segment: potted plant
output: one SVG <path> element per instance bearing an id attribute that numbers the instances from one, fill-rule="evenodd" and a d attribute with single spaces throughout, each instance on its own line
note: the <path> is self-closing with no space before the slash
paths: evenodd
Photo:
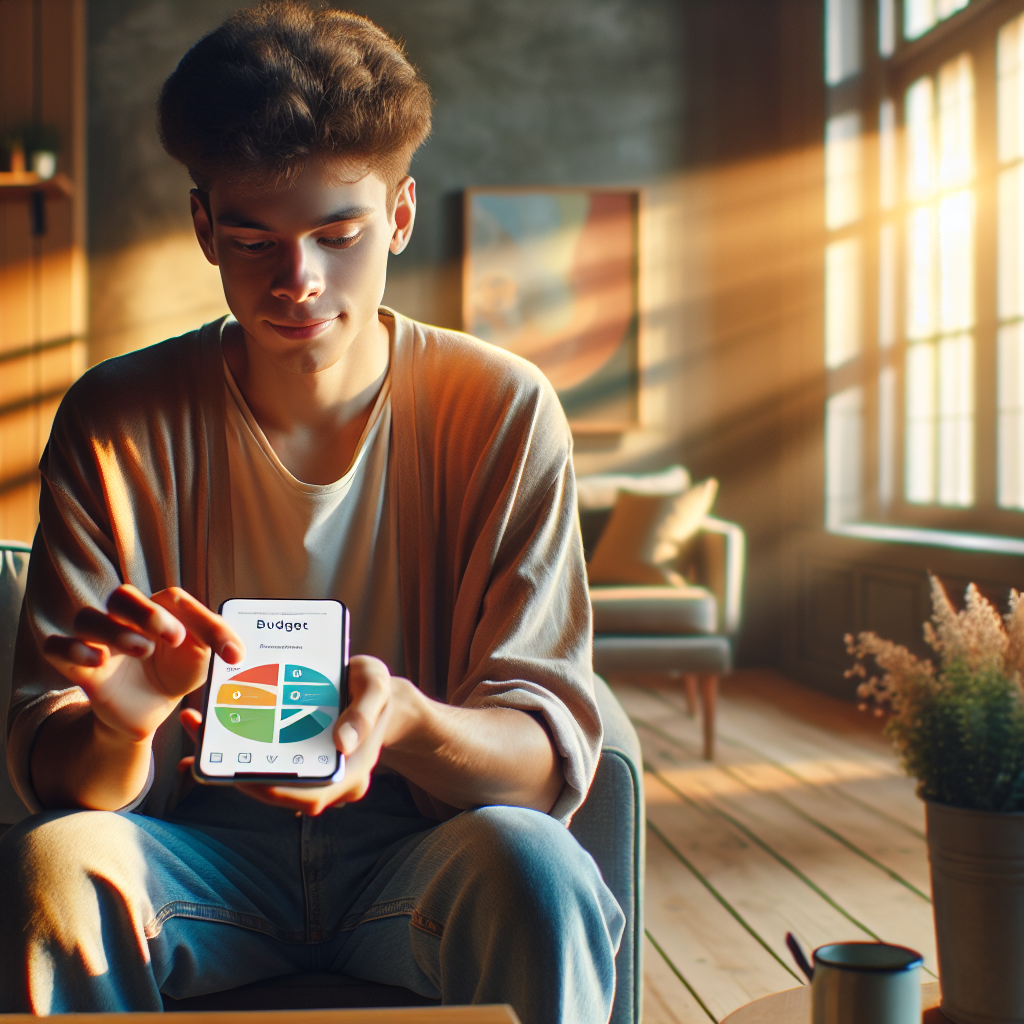
<path id="1" fill-rule="evenodd" d="M 925 640 L 935 652 L 939 666 L 869 632 L 846 638 L 848 651 L 859 660 L 848 674 L 862 679 L 857 691 L 862 701 L 889 715 L 886 727 L 907 772 L 918 780 L 918 793 L 925 803 L 943 1014 L 958 1024 L 995 1024 L 1024 1021 L 1024 671 L 1024 600 L 1013 590 L 1004 620 L 973 584 L 967 590 L 964 610 L 956 611 L 938 579 L 931 576 L 932 620 L 924 626 Z M 863 662 L 872 658 L 881 672 L 870 677 Z"/>
<path id="2" fill-rule="evenodd" d="M 28 123 L 6 133 L 2 140 L 2 146 L 7 154 L 8 169 L 13 172 L 20 173 L 31 170 L 44 180 L 53 177 L 57 167 L 57 157 L 60 145 L 59 132 L 53 126 L 35 123 Z"/>

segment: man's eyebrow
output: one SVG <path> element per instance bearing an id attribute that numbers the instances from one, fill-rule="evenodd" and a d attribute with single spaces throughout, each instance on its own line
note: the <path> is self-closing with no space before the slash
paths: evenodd
<path id="1" fill-rule="evenodd" d="M 318 220 L 313 227 L 321 227 L 329 224 L 358 219 L 373 213 L 373 207 L 350 207 L 335 211 Z M 227 213 L 218 216 L 215 221 L 221 226 L 270 232 L 272 229 L 262 223 Z"/>
<path id="2" fill-rule="evenodd" d="M 317 228 L 323 226 L 334 223 L 358 219 L 369 215 L 374 212 L 372 207 L 351 207 L 335 211 L 321 219 L 316 224 Z"/>

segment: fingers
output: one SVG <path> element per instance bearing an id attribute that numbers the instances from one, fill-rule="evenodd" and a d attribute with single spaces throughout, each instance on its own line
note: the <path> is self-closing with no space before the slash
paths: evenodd
<path id="1" fill-rule="evenodd" d="M 47 638 L 44 643 L 44 653 L 48 660 L 59 670 L 90 669 L 102 666 L 110 656 L 110 652 L 106 645 L 85 643 L 73 637 L 55 635 Z"/>
<path id="2" fill-rule="evenodd" d="M 374 731 L 382 714 L 387 707 L 391 694 L 391 679 L 389 670 L 380 660 L 365 656 L 355 656 L 350 663 L 348 679 L 350 703 L 336 723 L 334 730 L 335 746 L 349 758 Z"/>
<path id="3" fill-rule="evenodd" d="M 107 603 L 107 611 L 113 619 L 123 625 L 134 629 L 152 641 L 162 640 L 174 648 L 185 639 L 185 628 L 177 618 L 160 606 L 155 599 L 146 598 L 138 589 L 128 583 L 117 588 L 109 597 Z"/>
<path id="4" fill-rule="evenodd" d="M 85 607 L 75 616 L 74 627 L 78 640 L 104 645 L 112 650 L 139 658 L 145 658 L 151 655 L 155 647 L 154 641 L 97 609 Z"/>
<path id="5" fill-rule="evenodd" d="M 310 816 L 317 816 L 335 804 L 362 798 L 369 782 L 358 796 L 354 795 L 349 787 L 342 783 L 306 788 L 301 787 L 269 786 L 250 783 L 238 784 L 236 788 L 265 804 L 288 808 L 299 814 Z"/>
<path id="6" fill-rule="evenodd" d="M 199 731 L 202 725 L 203 717 L 199 711 L 191 708 L 186 708 L 179 713 L 179 719 L 186 732 L 195 744 L 199 742 Z"/>
<path id="7" fill-rule="evenodd" d="M 235 664 L 241 662 L 245 654 L 245 649 L 242 641 L 221 616 L 213 612 L 181 588 L 173 587 L 154 595 L 153 602 L 166 610 L 195 637 L 218 654 L 226 663 Z"/>

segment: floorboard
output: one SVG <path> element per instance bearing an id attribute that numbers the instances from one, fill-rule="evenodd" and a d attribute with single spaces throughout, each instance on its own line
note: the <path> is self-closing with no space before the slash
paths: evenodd
<path id="1" fill-rule="evenodd" d="M 912 783 L 902 773 L 877 720 L 849 705 L 805 690 L 771 673 L 738 673 L 723 683 L 719 712 L 718 751 L 714 764 L 700 760 L 700 721 L 689 716 L 681 691 L 649 680 L 616 680 L 613 688 L 636 726 L 644 753 L 648 824 L 644 1024 L 688 1024 L 720 1019 L 752 999 L 797 985 L 801 980 L 783 941 L 786 931 L 794 931 L 809 950 L 828 941 L 880 938 L 920 950 L 931 973 L 936 970 L 923 814 Z"/>

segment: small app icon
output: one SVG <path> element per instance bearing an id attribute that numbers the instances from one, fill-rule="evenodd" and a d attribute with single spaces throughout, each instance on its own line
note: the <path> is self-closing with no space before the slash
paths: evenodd
<path id="1" fill-rule="evenodd" d="M 229 716 L 230 721 L 236 724 L 241 721 L 241 716 L 237 713 L 231 713 Z"/>
<path id="2" fill-rule="evenodd" d="M 329 755 L 318 755 L 318 761 L 323 764 L 329 763 Z"/>
<path id="3" fill-rule="evenodd" d="M 238 761 L 241 763 L 251 763 L 251 753 L 244 752 L 238 754 Z"/>
<path id="4" fill-rule="evenodd" d="M 223 754 L 220 752 L 210 752 L 210 763 L 221 763 L 223 760 Z"/>
<path id="5" fill-rule="evenodd" d="M 241 696 L 241 691 L 237 690 L 235 691 L 234 691 L 232 695 L 233 699 L 239 699 Z"/>
<path id="6" fill-rule="evenodd" d="M 304 760 L 303 755 L 298 754 L 293 757 L 293 764 L 302 764 Z"/>
<path id="7" fill-rule="evenodd" d="M 266 758 L 268 762 L 273 763 L 277 760 L 277 755 L 266 755 Z"/>
<path id="8" fill-rule="evenodd" d="M 290 695 L 290 699 L 294 701 L 298 701 L 301 697 L 301 692 L 297 690 L 293 690 Z"/>

